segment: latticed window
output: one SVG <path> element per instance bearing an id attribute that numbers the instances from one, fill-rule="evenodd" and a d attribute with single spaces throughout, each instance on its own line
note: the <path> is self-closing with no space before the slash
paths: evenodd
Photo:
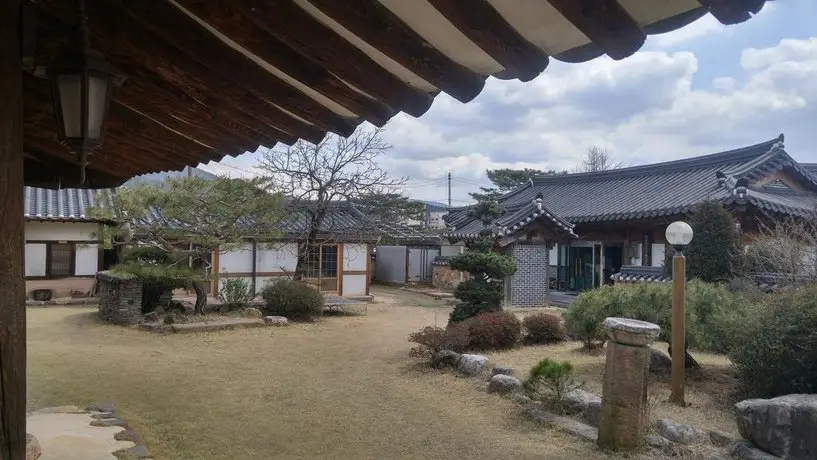
<path id="1" fill-rule="evenodd" d="M 317 245 L 307 252 L 305 262 L 305 278 L 315 280 L 321 291 L 333 291 L 337 290 L 338 263 L 338 245 Z"/>
<path id="2" fill-rule="evenodd" d="M 74 275 L 74 253 L 75 247 L 73 244 L 61 243 L 52 243 L 48 245 L 48 260 L 47 275 L 50 277 L 68 277 Z"/>

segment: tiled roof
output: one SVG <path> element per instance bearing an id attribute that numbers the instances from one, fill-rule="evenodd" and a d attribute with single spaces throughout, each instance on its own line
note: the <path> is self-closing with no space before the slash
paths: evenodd
<path id="1" fill-rule="evenodd" d="M 112 206 L 112 194 L 115 193 L 114 189 L 100 189 L 96 190 L 80 189 L 46 189 L 31 187 L 24 187 L 24 216 L 25 220 L 48 221 L 96 222 L 103 220 L 88 216 L 88 208 L 108 208 Z"/>
<path id="2" fill-rule="evenodd" d="M 814 212 L 817 207 L 817 176 L 811 174 L 810 169 L 798 164 L 784 151 L 782 135 L 777 138 L 744 148 L 681 160 L 600 172 L 534 177 L 530 183 L 501 197 L 499 202 L 509 215 L 529 205 L 535 197 L 540 196 L 550 212 L 571 224 L 648 219 L 665 216 L 669 217 L 687 214 L 696 204 L 706 200 L 716 200 L 727 203 L 743 200 L 765 211 L 800 216 Z M 784 169 L 801 183 L 804 193 L 752 185 L 755 180 Z M 446 220 L 453 233 L 466 231 L 479 224 L 469 217 L 467 208 L 452 209 Z M 739 185 L 748 184 L 743 194 L 737 194 Z"/>
<path id="3" fill-rule="evenodd" d="M 666 276 L 662 267 L 627 266 L 622 266 L 619 272 L 611 275 L 611 279 L 617 282 L 670 282 L 673 278 L 670 276 Z"/>
<path id="4" fill-rule="evenodd" d="M 492 230 L 496 236 L 504 236 L 516 233 L 542 218 L 559 233 L 568 238 L 576 238 L 577 236 L 573 231 L 574 225 L 549 211 L 544 205 L 541 197 L 537 197 L 530 203 L 500 217 L 494 222 Z M 448 237 L 458 239 L 467 239 L 477 237 L 483 228 L 482 222 L 477 219 L 471 219 L 462 228 L 458 228 L 456 232 L 451 232 Z"/>

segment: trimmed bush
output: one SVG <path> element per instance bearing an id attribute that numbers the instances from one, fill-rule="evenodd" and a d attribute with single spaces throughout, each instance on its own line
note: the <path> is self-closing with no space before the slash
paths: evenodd
<path id="1" fill-rule="evenodd" d="M 410 349 L 410 355 L 414 357 L 433 359 L 437 352 L 444 350 L 451 350 L 457 352 L 461 352 L 465 351 L 469 343 L 469 329 L 462 324 L 458 324 L 446 329 L 436 327 L 428 326 L 420 330 L 409 335 L 408 341 L 419 345 Z"/>
<path id="2" fill-rule="evenodd" d="M 561 411 L 565 397 L 569 393 L 582 387 L 583 383 L 575 380 L 573 376 L 573 367 L 571 363 L 566 361 L 558 362 L 546 358 L 533 366 L 527 378 L 523 383 L 523 388 L 528 395 L 533 399 L 545 401 L 551 403 L 557 410 Z"/>
<path id="3" fill-rule="evenodd" d="M 601 326 L 606 317 L 626 317 L 654 323 L 662 327 L 658 340 L 669 341 L 671 334 L 671 285 L 667 283 L 635 283 L 631 285 L 606 286 L 583 293 L 568 309 L 564 317 L 570 334 L 584 343 L 586 349 L 602 346 L 607 336 Z M 736 335 L 742 326 L 748 303 L 741 294 L 732 292 L 724 285 L 693 280 L 686 285 L 686 318 L 687 340 L 689 348 L 718 353 L 727 353 L 735 343 Z"/>
<path id="4" fill-rule="evenodd" d="M 531 344 L 546 344 L 564 341 L 566 337 L 566 330 L 559 315 L 552 313 L 537 313 L 524 317 L 523 323 L 526 333 L 525 338 L 525 342 Z"/>
<path id="5" fill-rule="evenodd" d="M 501 304 L 503 297 L 503 282 L 506 277 L 512 275 L 516 269 L 515 265 L 511 258 L 494 252 L 482 252 L 485 247 L 478 250 L 472 249 L 451 259 L 450 266 L 453 269 L 467 272 L 471 275 L 469 279 L 458 284 L 454 294 L 460 302 L 456 305 L 449 318 L 449 325 L 459 322 L 486 312 L 501 310 Z"/>
<path id="6" fill-rule="evenodd" d="M 468 349 L 478 351 L 504 349 L 512 348 L 520 341 L 522 332 L 522 323 L 513 313 L 501 311 L 481 314 L 462 323 L 468 328 L 469 334 L 469 342 Z"/>
<path id="7" fill-rule="evenodd" d="M 315 288 L 301 281 L 289 280 L 281 280 L 266 286 L 262 292 L 262 297 L 265 301 L 264 314 L 274 316 L 284 316 L 291 320 L 298 321 L 307 321 L 323 315 L 323 297 Z"/>
<path id="8" fill-rule="evenodd" d="M 742 319 L 736 333 L 737 343 L 729 354 L 737 373 L 742 398 L 769 398 L 796 393 L 817 393 L 817 286 L 811 286 L 772 296 L 766 296 L 763 303 Z"/>
<path id="9" fill-rule="evenodd" d="M 230 312 L 245 306 L 251 302 L 255 296 L 251 284 L 246 278 L 225 278 L 223 285 L 218 294 L 218 298 Z"/>

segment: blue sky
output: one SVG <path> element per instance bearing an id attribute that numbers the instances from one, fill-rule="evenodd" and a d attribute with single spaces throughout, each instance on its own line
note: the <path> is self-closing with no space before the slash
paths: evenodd
<path id="1" fill-rule="evenodd" d="M 817 0 L 781 0 L 768 3 L 753 20 L 734 26 L 724 26 L 709 15 L 678 31 L 650 37 L 642 50 L 622 62 L 603 57 L 587 63 L 567 64 L 553 61 L 540 77 L 528 83 L 490 79 L 481 95 L 464 105 L 441 93 L 428 113 L 418 119 L 400 114 L 386 126 L 384 137 L 395 147 L 379 164 L 394 175 L 412 177 L 403 192 L 418 199 L 443 201 L 447 193 L 445 178 L 450 171 L 454 177 L 452 192 L 454 205 L 468 201 L 468 192 L 488 183 L 484 169 L 500 167 L 572 169 L 590 145 L 603 146 L 617 161 L 631 165 L 681 158 L 745 146 L 774 138 L 781 132 L 786 136 L 786 150 L 800 161 L 817 162 Z M 204 167 L 214 172 L 245 176 L 257 161 L 257 154 L 249 153 Z"/>

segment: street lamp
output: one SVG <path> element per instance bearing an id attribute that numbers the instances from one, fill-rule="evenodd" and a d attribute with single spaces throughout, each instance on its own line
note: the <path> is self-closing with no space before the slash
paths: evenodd
<path id="1" fill-rule="evenodd" d="M 674 249 L 672 261 L 672 330 L 671 347 L 673 351 L 672 355 L 671 384 L 671 402 L 683 406 L 685 405 L 684 396 L 685 374 L 685 304 L 686 263 L 683 249 L 693 240 L 693 230 L 688 224 L 682 221 L 675 221 L 668 226 L 665 233 L 666 240 Z"/>
<path id="2" fill-rule="evenodd" d="M 79 18 L 78 42 L 75 48 L 61 53 L 50 66 L 48 71 L 57 122 L 59 141 L 76 155 L 81 168 L 80 182 L 84 183 L 87 163 L 87 155 L 102 144 L 106 118 L 114 80 L 114 69 L 105 61 L 100 53 L 90 49 L 87 28 L 84 0 L 77 0 L 77 11 Z"/>

